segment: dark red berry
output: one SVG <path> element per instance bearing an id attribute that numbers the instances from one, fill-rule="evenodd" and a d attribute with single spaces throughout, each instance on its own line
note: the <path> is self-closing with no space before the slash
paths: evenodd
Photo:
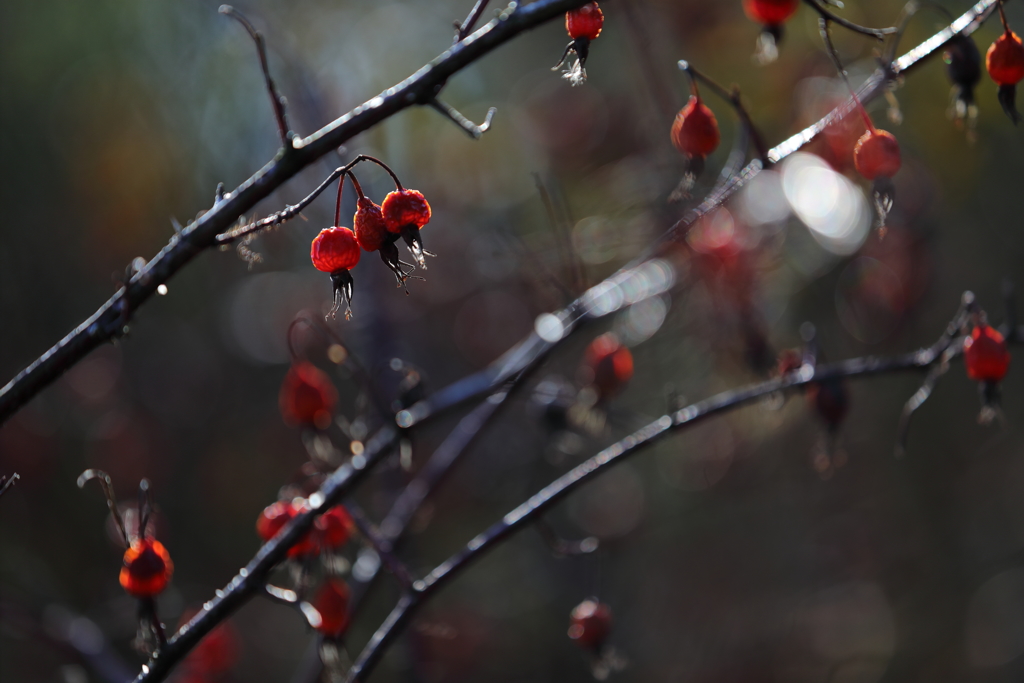
<path id="1" fill-rule="evenodd" d="M 611 610 L 607 605 L 593 599 L 587 599 L 574 608 L 571 614 L 568 636 L 580 646 L 589 650 L 599 650 L 610 633 L 612 622 Z"/>
<path id="2" fill-rule="evenodd" d="M 343 634 L 348 626 L 349 618 L 349 602 L 350 592 L 346 583 L 340 579 L 328 578 L 317 592 L 312 604 L 320 614 L 321 622 L 317 629 L 322 634 L 332 637 L 337 637 Z"/>
<path id="3" fill-rule="evenodd" d="M 431 217 L 431 209 L 423 194 L 415 190 L 403 189 L 390 192 L 385 198 L 381 205 L 382 212 L 388 232 L 401 233 L 406 226 L 413 226 L 418 230 L 428 223 Z"/>
<path id="4" fill-rule="evenodd" d="M 344 270 L 350 270 L 359 262 L 360 252 L 354 233 L 347 227 L 331 227 L 321 231 L 313 241 L 311 247 L 311 257 L 314 267 L 323 272 L 333 273 Z"/>
<path id="5" fill-rule="evenodd" d="M 268 541 L 277 535 L 284 526 L 303 510 L 289 501 L 278 501 L 265 508 L 260 514 L 256 523 L 256 529 L 258 534 L 264 541 Z M 293 558 L 314 556 L 319 553 L 319 544 L 317 539 L 311 532 L 307 532 L 298 542 L 289 549 L 288 557 Z"/>
<path id="6" fill-rule="evenodd" d="M 285 377 L 279 395 L 279 407 L 285 422 L 292 426 L 314 427 L 320 429 L 325 429 L 330 425 L 338 397 L 337 391 L 327 375 L 313 364 L 305 360 L 292 365 Z"/>
<path id="7" fill-rule="evenodd" d="M 566 29 L 569 36 L 574 40 L 584 39 L 593 40 L 599 36 L 602 30 L 604 21 L 603 13 L 596 2 L 590 2 L 578 9 L 567 11 L 565 19 Z"/>
<path id="8" fill-rule="evenodd" d="M 983 382 L 998 382 L 1004 378 L 1008 370 L 1010 359 L 1010 355 L 1003 337 L 998 331 L 987 325 L 978 325 L 964 341 L 964 358 L 968 377 L 973 380 Z"/>
<path id="9" fill-rule="evenodd" d="M 793 16 L 799 7 L 799 0 L 743 0 L 743 8 L 746 15 L 753 21 L 766 26 L 776 26 L 783 23 Z"/>
<path id="10" fill-rule="evenodd" d="M 705 157 L 716 149 L 720 141 L 720 134 L 716 118 L 713 113 L 702 101 L 698 96 L 691 95 L 687 104 L 676 116 L 671 129 L 671 138 L 674 145 L 680 152 L 689 157 Z"/>
<path id="11" fill-rule="evenodd" d="M 1021 40 L 1014 32 L 1006 30 L 989 48 L 986 54 L 986 67 L 992 80 L 1001 86 L 1014 85 L 1024 79 L 1024 47 Z"/>
<path id="12" fill-rule="evenodd" d="M 899 145 L 895 137 L 889 132 L 879 129 L 869 129 L 857 142 L 854 148 L 854 164 L 858 172 L 867 180 L 873 180 L 877 177 L 892 177 L 899 169 L 901 165 L 901 155 Z"/>
<path id="13" fill-rule="evenodd" d="M 353 220 L 353 230 L 356 240 L 361 248 L 369 252 L 377 251 L 388 237 L 388 232 L 381 207 L 365 196 L 357 199 L 357 207 Z"/>
<path id="14" fill-rule="evenodd" d="M 607 333 L 596 338 L 588 347 L 585 354 L 585 363 L 592 377 L 591 383 L 600 397 L 606 398 L 620 391 L 631 378 L 634 370 L 632 354 L 627 347 L 623 346 L 613 333 Z"/>
<path id="15" fill-rule="evenodd" d="M 173 574 L 174 567 L 169 553 L 159 541 L 147 538 L 134 541 L 124 554 L 123 561 L 124 565 L 119 576 L 120 583 L 126 592 L 138 598 L 150 598 L 156 596 L 165 589 Z"/>
<path id="16" fill-rule="evenodd" d="M 351 536 L 354 526 L 354 522 L 344 507 L 339 505 L 331 508 L 316 520 L 315 527 L 319 534 L 322 545 L 327 548 L 336 549 L 344 546 Z"/>

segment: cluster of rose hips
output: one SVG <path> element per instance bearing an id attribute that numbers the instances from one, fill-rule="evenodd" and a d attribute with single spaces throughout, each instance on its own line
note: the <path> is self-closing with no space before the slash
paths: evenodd
<path id="1" fill-rule="evenodd" d="M 331 508 L 317 518 L 312 529 L 287 551 L 289 560 L 307 564 L 325 554 L 330 555 L 339 552 L 351 538 L 354 528 L 353 520 L 344 507 L 339 505 Z M 328 638 L 338 638 L 346 631 L 349 619 L 349 588 L 343 580 L 330 574 L 324 579 L 311 604 L 319 614 L 319 621 L 315 623 L 316 630 Z M 289 500 L 280 500 L 266 507 L 257 518 L 256 532 L 263 541 L 268 541 L 275 537 L 293 518 L 309 509 L 308 502 L 300 497 Z"/>
<path id="2" fill-rule="evenodd" d="M 563 76 L 573 86 L 583 85 L 587 77 L 585 66 L 589 53 L 590 42 L 596 39 L 601 33 L 604 22 L 604 15 L 597 2 L 589 2 L 581 7 L 567 12 L 565 18 L 566 31 L 571 39 L 558 63 L 551 70 L 555 71 L 563 66 L 571 54 L 575 54 L 576 60 L 573 66 L 566 70 Z"/>
<path id="3" fill-rule="evenodd" d="M 334 304 L 330 314 L 334 315 L 343 303 L 346 307 L 345 318 L 350 319 L 354 283 L 350 271 L 358 264 L 362 250 L 379 253 L 382 260 L 394 274 L 400 286 L 404 286 L 414 266 L 399 260 L 396 242 L 400 237 L 405 241 L 417 265 L 426 270 L 424 255 L 434 255 L 424 249 L 419 232 L 431 219 L 431 208 L 423 194 L 418 191 L 404 188 L 394 172 L 379 160 L 364 156 L 362 159 L 373 161 L 389 172 L 397 188 L 386 195 L 380 206 L 365 195 L 354 173 L 349 169 L 341 173 L 334 225 L 321 231 L 314 239 L 311 246 L 311 260 L 316 269 L 330 274 L 334 291 Z M 345 177 L 350 178 L 358 194 L 352 229 L 340 226 L 340 213 Z"/>

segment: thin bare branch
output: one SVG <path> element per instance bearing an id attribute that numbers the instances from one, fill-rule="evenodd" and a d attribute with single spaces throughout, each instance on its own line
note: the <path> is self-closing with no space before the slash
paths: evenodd
<path id="1" fill-rule="evenodd" d="M 495 107 L 489 108 L 483 123 L 479 125 L 475 124 L 455 109 L 446 103 L 436 98 L 434 98 L 430 103 L 432 107 L 458 126 L 474 139 L 479 139 L 490 128 L 493 117 L 497 110 Z"/>
<path id="2" fill-rule="evenodd" d="M 19 473 L 14 472 L 9 477 L 5 475 L 0 477 L 0 496 L 3 496 L 13 485 L 20 477 Z"/>
<path id="3" fill-rule="evenodd" d="M 265 80 L 267 90 L 270 97 L 282 145 L 286 151 L 292 148 L 291 142 L 295 135 L 291 130 L 287 122 L 285 100 L 278 90 L 271 76 L 266 51 L 265 40 L 263 36 L 244 15 L 230 5 L 224 4 L 219 8 L 219 12 L 239 22 L 249 34 L 255 42 L 261 67 Z"/>
<path id="4" fill-rule="evenodd" d="M 957 356 L 963 349 L 944 337 L 937 345 L 892 358 L 863 357 L 813 368 L 808 365 L 778 378 L 724 392 L 657 419 L 629 436 L 610 446 L 545 487 L 488 529 L 474 538 L 460 551 L 438 566 L 402 596 L 393 610 L 371 638 L 350 671 L 347 683 L 365 681 L 386 650 L 421 606 L 477 559 L 519 531 L 533 524 L 554 506 L 582 485 L 674 432 L 679 431 L 711 417 L 742 407 L 777 392 L 787 392 L 813 384 L 841 378 L 863 377 L 929 369 L 948 348 Z"/>
<path id="5" fill-rule="evenodd" d="M 0 389 L 0 425 L 28 401 L 97 347 L 109 340 L 123 335 L 130 315 L 156 293 L 157 288 L 205 250 L 218 246 L 217 236 L 229 229 L 247 212 L 298 173 L 354 137 L 407 108 L 430 102 L 450 77 L 523 32 L 552 19 L 563 16 L 566 11 L 582 5 L 586 0 L 538 0 L 522 7 L 514 3 L 505 8 L 498 16 L 404 80 L 330 123 L 306 138 L 293 137 L 290 147 L 294 152 L 280 154 L 177 235 L 173 235 L 167 245 L 91 316 Z"/>

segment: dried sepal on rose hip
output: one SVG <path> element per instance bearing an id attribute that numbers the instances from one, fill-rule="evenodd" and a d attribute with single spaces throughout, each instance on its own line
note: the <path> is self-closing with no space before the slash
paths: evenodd
<path id="1" fill-rule="evenodd" d="M 976 314 L 974 329 L 964 339 L 963 348 L 965 368 L 969 378 L 979 383 L 983 406 L 978 418 L 980 423 L 987 424 L 999 415 L 1000 406 L 999 383 L 1009 371 L 1010 355 L 1005 339 L 999 331 L 988 325 L 983 313 Z"/>
<path id="2" fill-rule="evenodd" d="M 715 115 L 704 103 L 700 95 L 695 78 L 691 75 L 691 95 L 686 105 L 678 113 L 673 122 L 670 133 L 671 140 L 676 149 L 685 157 L 686 163 L 683 178 L 670 200 L 674 200 L 688 197 L 691 189 L 704 169 L 706 157 L 716 149 L 720 142 L 720 132 Z"/>
<path id="3" fill-rule="evenodd" d="M 949 114 L 960 126 L 966 122 L 968 134 L 973 139 L 978 113 L 978 108 L 975 101 L 974 91 L 981 78 L 981 55 L 972 37 L 957 33 L 946 46 L 943 56 L 948 77 L 952 83 L 951 100 Z"/>
<path id="4" fill-rule="evenodd" d="M 778 44 L 782 37 L 784 23 L 794 15 L 799 5 L 799 0 L 743 0 L 743 9 L 748 18 L 762 25 L 763 29 L 758 39 L 755 60 L 762 65 L 775 61 L 778 57 Z"/>
<path id="5" fill-rule="evenodd" d="M 337 391 L 327 374 L 308 361 L 297 361 L 290 367 L 283 380 L 279 395 L 279 407 L 285 423 L 289 425 L 323 430 L 330 426 L 338 399 Z"/>
<path id="6" fill-rule="evenodd" d="M 396 189 L 387 195 L 381 205 L 382 212 L 388 232 L 403 238 L 417 265 L 426 270 L 424 255 L 436 256 L 424 249 L 419 231 L 431 220 L 431 207 L 421 192 L 404 188 L 399 184 Z"/>
<path id="7" fill-rule="evenodd" d="M 604 15 L 597 2 L 589 2 L 581 7 L 567 12 L 565 18 L 566 31 L 571 39 L 558 63 L 551 70 L 556 71 L 562 67 L 570 57 L 574 53 L 577 61 L 563 73 L 563 77 L 574 86 L 579 86 L 586 82 L 587 75 L 585 66 L 589 53 L 589 44 L 598 37 L 603 29 Z"/>

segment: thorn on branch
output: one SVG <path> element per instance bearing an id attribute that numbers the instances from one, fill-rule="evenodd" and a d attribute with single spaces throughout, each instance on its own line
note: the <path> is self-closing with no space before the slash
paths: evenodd
<path id="1" fill-rule="evenodd" d="M 482 124 L 478 125 L 472 122 L 451 106 L 436 98 L 430 100 L 430 105 L 453 122 L 474 139 L 479 139 L 490 128 L 493 117 L 496 112 L 496 107 L 491 107 L 488 111 L 485 120 Z"/>
<path id="2" fill-rule="evenodd" d="M 289 128 L 286 117 L 286 101 L 280 94 L 270 74 L 267 57 L 264 37 L 251 23 L 246 17 L 230 5 L 224 4 L 219 8 L 219 12 L 236 20 L 243 26 L 255 42 L 262 71 L 265 79 L 266 87 L 270 96 L 281 141 L 286 151 L 293 149 L 293 140 L 296 136 Z M 218 186 L 218 196 L 222 191 L 222 186 Z"/>

